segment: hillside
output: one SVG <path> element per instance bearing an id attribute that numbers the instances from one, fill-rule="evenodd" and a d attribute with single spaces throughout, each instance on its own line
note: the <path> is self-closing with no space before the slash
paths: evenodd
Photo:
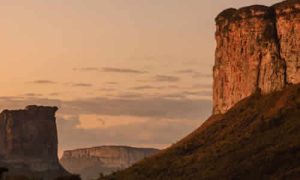
<path id="1" fill-rule="evenodd" d="M 274 92 L 267 95 L 262 95 L 259 92 L 241 101 L 226 113 L 222 115 L 214 115 L 207 120 L 202 126 L 187 137 L 171 147 L 161 152 L 156 156 L 146 159 L 130 168 L 116 173 L 102 179 L 138 180 L 143 179 L 173 179 L 258 179 L 300 179 L 300 85 L 292 85 L 279 92 Z"/>

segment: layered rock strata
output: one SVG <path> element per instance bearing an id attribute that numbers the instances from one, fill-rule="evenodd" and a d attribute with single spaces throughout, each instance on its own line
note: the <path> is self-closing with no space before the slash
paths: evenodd
<path id="1" fill-rule="evenodd" d="M 213 110 L 214 114 L 223 113 L 225 112 L 242 99 L 251 95 L 257 91 L 260 91 L 265 94 L 271 92 L 281 90 L 288 84 L 295 84 L 300 83 L 300 0 L 295 1 L 286 1 L 275 5 L 271 7 L 257 5 L 238 9 L 227 9 L 217 16 L 216 21 L 217 28 L 216 35 L 217 46 L 215 55 L 213 99 Z"/>
<path id="2" fill-rule="evenodd" d="M 48 172 L 65 174 L 65 172 L 59 163 L 57 155 L 58 142 L 56 125 L 55 112 L 59 109 L 56 107 L 48 107 L 31 105 L 26 107 L 24 110 L 4 110 L 0 115 L 0 165 L 3 166 L 8 167 L 9 172 L 18 172 L 19 174 L 31 172 Z"/>
<path id="3" fill-rule="evenodd" d="M 60 161 L 66 170 L 72 173 L 80 174 L 83 179 L 89 179 L 98 177 L 100 173 L 106 174 L 110 174 L 112 172 L 126 168 L 139 161 L 158 152 L 158 149 L 146 148 L 137 148 L 122 146 L 102 146 L 98 147 L 65 151 Z"/>
<path id="4" fill-rule="evenodd" d="M 281 58 L 286 61 L 286 79 L 288 83 L 295 84 L 300 83 L 300 0 L 285 1 L 285 2 L 274 5 L 273 8 L 276 14 L 276 26 L 280 51 Z"/>

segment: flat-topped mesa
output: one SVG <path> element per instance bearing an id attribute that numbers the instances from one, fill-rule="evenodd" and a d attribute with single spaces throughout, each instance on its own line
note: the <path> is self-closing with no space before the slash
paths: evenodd
<path id="1" fill-rule="evenodd" d="M 52 120 L 56 121 L 55 120 L 55 114 L 58 109 L 57 107 L 40 106 L 34 105 L 27 105 L 25 109 L 21 110 L 3 110 L 1 114 L 0 115 L 4 117 L 15 117 L 22 116 L 33 117 L 33 119 L 40 119 L 53 121 Z M 24 118 L 23 120 L 25 120 Z"/>
<path id="2" fill-rule="evenodd" d="M 63 162 L 69 159 L 89 158 L 96 157 L 100 159 L 102 158 L 101 162 L 112 167 L 121 168 L 125 168 L 138 161 L 144 158 L 157 152 L 158 152 L 158 150 L 153 148 L 139 148 L 124 146 L 100 146 L 102 147 L 97 147 L 89 148 L 64 151 L 61 161 Z"/>
<path id="3" fill-rule="evenodd" d="M 228 24 L 226 23 L 242 20 L 242 19 L 259 18 L 266 19 L 274 17 L 274 13 L 273 12 L 269 7 L 260 5 L 253 5 L 255 6 L 251 6 L 243 8 L 238 9 L 230 8 L 225 10 L 218 15 L 215 19 L 216 23 L 219 25 L 221 25 L 223 23 Z"/>
<path id="4" fill-rule="evenodd" d="M 275 9 L 277 15 L 287 15 L 292 16 L 297 15 L 292 13 L 299 13 L 300 9 L 300 1 L 298 0 L 285 0 L 285 1 L 278 3 L 272 6 L 273 9 Z"/>
<path id="5" fill-rule="evenodd" d="M 124 146 L 101 146 L 97 147 L 65 151 L 60 161 L 66 170 L 67 169 L 70 173 L 80 174 L 83 179 L 94 179 L 98 177 L 99 173 L 108 174 L 118 170 L 126 168 L 141 160 L 158 152 L 158 149 L 148 148 L 139 148 Z"/>
<path id="6" fill-rule="evenodd" d="M 55 112 L 59 109 L 56 107 L 51 107 L 30 105 L 23 110 L 4 110 L 0 115 L 0 163 L 11 168 L 25 169 L 31 171 L 38 172 L 49 171 L 62 170 L 57 157 L 57 148 L 58 144 L 56 123 Z"/>
<path id="7" fill-rule="evenodd" d="M 294 84 L 300 82 L 300 26 L 299 1 L 288 1 L 269 7 L 256 5 L 239 9 L 228 9 L 219 14 L 216 19 L 216 36 L 217 46 L 215 55 L 214 78 L 213 110 L 214 114 L 223 113 L 225 112 L 242 99 L 249 96 L 259 90 L 264 94 L 274 91 L 281 90 L 286 84 L 290 83 Z"/>

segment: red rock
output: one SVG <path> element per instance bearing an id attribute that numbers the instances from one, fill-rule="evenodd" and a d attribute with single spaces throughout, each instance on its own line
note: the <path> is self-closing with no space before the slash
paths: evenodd
<path id="1" fill-rule="evenodd" d="M 56 107 L 32 106 L 27 106 L 25 110 L 4 110 L 0 115 L 0 164 L 9 168 L 9 172 L 13 172 L 18 168 L 18 173 L 22 174 L 22 172 L 47 172 L 51 171 L 61 175 L 66 173 L 59 163 L 57 155 L 57 151 L 58 145 L 56 123 L 55 112 L 59 109 Z"/>
<path id="2" fill-rule="evenodd" d="M 274 6 L 275 11 L 277 20 L 276 19 L 277 28 L 280 45 L 280 51 L 281 57 L 285 60 L 286 64 L 286 74 L 287 82 L 293 84 L 300 83 L 300 1 L 285 1 Z"/>
<path id="3" fill-rule="evenodd" d="M 214 72 L 213 105 L 213 110 L 214 114 L 223 113 L 230 109 L 234 104 L 260 90 L 264 94 L 271 92 L 281 90 L 288 83 L 295 84 L 300 82 L 300 14 L 300 5 L 299 1 L 290 1 L 277 4 L 273 7 L 261 6 L 254 6 L 238 9 L 229 9 L 222 12 L 216 19 L 217 28 L 216 33 L 217 48 L 216 48 Z"/>

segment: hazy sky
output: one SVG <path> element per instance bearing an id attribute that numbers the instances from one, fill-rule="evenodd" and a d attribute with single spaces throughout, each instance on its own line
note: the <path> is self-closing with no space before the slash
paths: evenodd
<path id="1" fill-rule="evenodd" d="M 243 1 L 227 0 L 91 0 L 0 0 L 0 40 L 0 56 L 1 60 L 0 73 L 1 88 L 0 93 L 0 109 L 11 108 L 22 108 L 27 104 L 56 105 L 60 107 L 57 120 L 59 132 L 59 140 L 60 150 L 108 144 L 117 144 L 163 148 L 172 143 L 198 127 L 211 112 L 211 98 L 212 68 L 214 60 L 214 50 L 215 46 L 214 35 L 215 28 L 214 17 L 225 8 L 242 6 L 254 4 L 265 4 L 269 5 L 281 1 L 271 0 L 247 0 Z"/>

